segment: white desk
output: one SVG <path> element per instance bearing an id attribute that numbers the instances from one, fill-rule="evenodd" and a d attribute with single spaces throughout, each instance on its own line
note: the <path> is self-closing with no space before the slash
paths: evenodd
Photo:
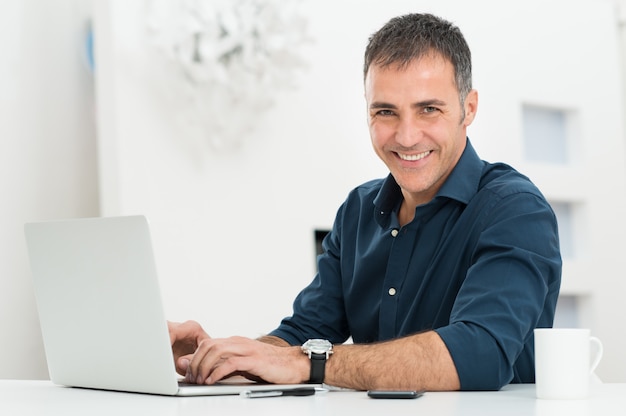
<path id="1" fill-rule="evenodd" d="M 501 416 L 583 416 L 626 415 L 626 384 L 604 384 L 594 385 L 589 399 L 583 400 L 559 401 L 535 400 L 535 386 L 531 384 L 507 386 L 499 392 L 428 392 L 423 397 L 412 400 L 381 400 L 369 399 L 364 392 L 329 392 L 307 397 L 286 397 L 251 399 L 234 396 L 181 398 L 77 389 L 56 386 L 46 381 L 24 381 L 0 380 L 0 415 L 105 415 L 109 416 L 142 415 L 158 416 L 163 415 L 264 415 L 315 416 L 338 415 L 344 416 L 363 415 L 392 416 L 399 415 L 424 416 L 429 415 L 443 416 L 452 415 Z"/>

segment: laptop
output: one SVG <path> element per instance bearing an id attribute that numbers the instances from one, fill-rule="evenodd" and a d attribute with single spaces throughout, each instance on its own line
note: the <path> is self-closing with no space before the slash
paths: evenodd
<path id="1" fill-rule="evenodd" d="M 312 384 L 292 385 L 263 384 L 242 380 L 236 381 L 229 380 L 213 385 L 182 385 L 176 372 L 159 287 L 148 222 L 144 216 L 75 219 L 25 224 L 25 232 L 43 340 L 51 381 L 57 385 L 118 391 L 182 396 L 239 394 L 245 391 L 264 391 L 321 386 Z"/>

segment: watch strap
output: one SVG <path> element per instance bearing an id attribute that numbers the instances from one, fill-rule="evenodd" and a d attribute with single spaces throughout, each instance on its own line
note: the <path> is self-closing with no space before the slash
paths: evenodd
<path id="1" fill-rule="evenodd" d="M 323 383 L 325 376 L 325 370 L 327 358 L 327 353 L 310 353 L 310 361 L 311 365 L 309 382 L 311 383 L 318 384 Z"/>

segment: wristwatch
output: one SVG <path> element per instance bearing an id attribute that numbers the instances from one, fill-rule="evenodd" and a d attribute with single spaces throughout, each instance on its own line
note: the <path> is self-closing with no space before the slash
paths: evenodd
<path id="1" fill-rule="evenodd" d="M 333 348 L 332 344 L 327 340 L 319 339 L 310 339 L 301 346 L 302 351 L 309 356 L 311 364 L 310 377 L 309 382 L 317 384 L 324 382 L 326 361 L 333 352 L 332 348 Z"/>

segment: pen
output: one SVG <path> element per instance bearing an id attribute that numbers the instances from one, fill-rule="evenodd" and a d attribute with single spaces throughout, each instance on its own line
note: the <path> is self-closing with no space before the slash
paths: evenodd
<path id="1" fill-rule="evenodd" d="M 248 390 L 240 393 L 241 397 L 252 398 L 279 397 L 282 396 L 307 396 L 314 395 L 317 389 L 313 388 L 303 387 L 304 388 L 282 389 L 278 390 L 258 391 L 252 391 Z"/>

